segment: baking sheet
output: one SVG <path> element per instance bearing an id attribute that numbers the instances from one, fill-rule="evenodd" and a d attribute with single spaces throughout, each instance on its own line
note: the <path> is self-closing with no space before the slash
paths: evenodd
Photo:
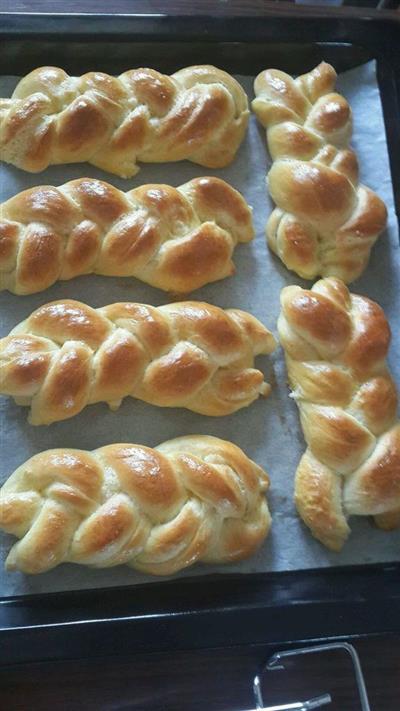
<path id="1" fill-rule="evenodd" d="M 400 532 L 385 533 L 375 528 L 367 518 L 351 518 L 352 535 L 341 554 L 330 553 L 314 540 L 297 517 L 292 500 L 294 472 L 305 447 L 295 403 L 288 395 L 283 353 L 280 347 L 271 358 L 261 357 L 256 362 L 274 384 L 272 395 L 233 415 L 221 418 L 210 418 L 177 409 L 159 409 L 127 397 L 115 414 L 104 404 L 90 406 L 74 419 L 44 427 L 33 427 L 27 424 L 27 409 L 16 406 L 9 398 L 0 398 L 0 444 L 1 448 L 0 483 L 30 456 L 48 448 L 65 447 L 92 449 L 113 442 L 136 442 L 151 446 L 176 436 L 187 434 L 210 434 L 233 441 L 270 473 L 271 487 L 268 499 L 273 518 L 272 532 L 258 553 L 249 560 L 230 566 L 194 566 L 173 577 L 215 573 L 283 571 L 331 566 L 396 561 L 400 553 Z M 0 200 L 4 201 L 19 191 L 38 184 L 59 184 L 82 176 L 98 177 L 126 190 L 145 183 L 162 182 L 177 186 L 199 175 L 214 174 L 226 180 L 242 192 L 254 209 L 256 237 L 252 244 L 239 246 L 235 252 L 236 276 L 194 292 L 193 298 L 226 307 L 235 307 L 250 311 L 276 333 L 280 290 L 289 283 L 310 286 L 287 270 L 267 249 L 264 236 L 265 223 L 273 206 L 266 192 L 265 175 L 270 163 L 263 131 L 252 114 L 247 136 L 233 164 L 223 170 L 211 171 L 187 162 L 161 165 L 144 165 L 135 179 L 125 181 L 88 165 L 55 166 L 38 175 L 32 175 L 3 164 L 0 168 Z M 396 380 L 400 384 L 400 251 L 380 97 L 377 85 L 375 61 L 340 75 L 338 86 L 351 103 L 354 115 L 354 147 L 360 159 L 361 180 L 379 193 L 389 207 L 388 229 L 375 246 L 370 264 L 363 276 L 351 286 L 354 291 L 368 295 L 382 305 L 394 330 L 389 362 Z M 37 307 L 52 300 L 72 297 L 96 307 L 116 301 L 135 301 L 159 305 L 169 300 L 165 294 L 133 279 L 109 278 L 90 275 L 67 282 L 60 282 L 44 292 L 21 298 L 4 292 L 0 294 L 0 336 L 4 336 Z M 127 567 L 99 570 L 68 564 L 42 575 L 29 577 L 19 573 L 3 573 L 3 562 L 14 538 L 1 534 L 0 539 L 0 597 L 13 595 L 154 582 L 160 579 L 138 573 Z M 9 96 L 17 81 L 17 77 L 0 77 L 0 96 Z M 237 77 L 252 99 L 253 77 Z"/>

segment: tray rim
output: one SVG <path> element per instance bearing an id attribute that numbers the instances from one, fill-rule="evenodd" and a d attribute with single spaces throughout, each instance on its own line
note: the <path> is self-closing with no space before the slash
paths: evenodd
<path id="1" fill-rule="evenodd" d="M 278 7 L 273 0 L 253 1 L 246 4 L 233 0 L 227 13 L 226 8 L 217 6 L 210 0 L 202 0 L 200 8 L 196 3 L 189 13 L 181 12 L 187 9 L 187 3 L 178 0 L 174 9 L 167 14 L 172 17 L 178 16 L 183 17 L 193 16 L 198 17 L 207 16 L 211 14 L 207 10 L 212 10 L 214 15 L 226 17 L 238 16 L 243 17 L 264 17 L 269 16 L 278 17 L 291 17 L 295 16 L 308 17 L 356 17 L 369 18 L 382 17 L 388 19 L 394 19 L 400 22 L 396 10 L 345 6 L 336 7 L 332 6 L 325 7 L 321 6 L 294 5 L 289 2 L 281 2 Z M 29 12 L 25 10 L 21 11 L 0 10 L 0 15 L 22 15 L 30 17 L 31 15 L 64 17 L 75 16 L 139 17 L 146 16 L 156 17 L 161 15 L 165 16 L 163 9 L 158 2 L 158 7 L 151 11 L 139 9 L 134 12 L 63 12 L 47 12 L 42 10 Z"/>
<path id="2" fill-rule="evenodd" d="M 327 576 L 326 569 L 245 575 L 235 574 L 196 577 L 162 582 L 162 600 L 159 594 L 160 585 L 156 583 L 128 587 L 50 593 L 0 602 L 0 661 L 3 665 L 40 661 L 144 652 L 163 652 L 173 649 L 194 649 L 261 644 L 272 647 L 340 638 L 358 638 L 373 635 L 400 635 L 400 563 L 330 568 Z M 242 593 L 252 598 L 243 602 Z M 129 592 L 134 592 L 134 602 L 129 597 Z"/>
<path id="3" fill-rule="evenodd" d="M 230 644 L 267 643 L 271 645 L 343 637 L 358 637 L 367 634 L 400 634 L 400 562 L 373 565 L 343 566 L 295 571 L 245 574 L 233 573 L 197 577 L 115 588 L 102 588 L 8 597 L 0 599 L 0 661 L 5 664 L 42 659 L 60 659 L 82 656 L 82 635 L 75 633 L 84 626 L 86 656 L 104 655 L 104 648 L 124 638 L 123 651 L 157 651 L 161 649 L 213 647 L 226 645 L 226 631 L 231 624 Z M 112 20 L 123 18 L 138 23 L 128 37 L 134 40 L 137 33 L 142 39 L 148 35 L 139 29 L 144 20 L 154 22 L 156 31 L 168 34 L 168 24 L 161 13 L 137 14 L 106 14 L 0 13 L 0 24 L 5 17 L 11 26 L 0 29 L 0 37 L 12 40 L 16 36 L 40 40 L 40 31 L 32 25 L 32 18 L 45 21 L 51 19 L 68 25 L 77 18 L 85 24 L 95 18 L 96 25 L 89 34 L 121 36 L 121 32 L 106 26 Z M 154 607 L 145 614 L 140 609 L 129 610 L 121 618 L 116 609 L 122 610 L 129 592 L 137 593 L 136 598 L 157 596 L 157 587 L 166 592 L 167 585 L 173 598 L 175 590 L 205 589 L 212 600 L 204 609 L 193 608 L 190 599 L 173 611 Z M 259 22 L 260 17 L 310 20 L 321 20 L 321 13 L 273 12 L 268 7 L 265 13 L 217 16 L 226 26 L 232 21 Z M 400 17 L 372 11 L 361 16 L 351 15 L 353 22 L 366 26 L 372 19 L 395 26 L 400 31 Z M 242 593 L 247 587 L 247 599 L 228 604 L 216 601 L 233 584 Z M 196 25 L 214 23 L 216 18 L 172 15 L 166 19 Z M 295 607 L 300 606 L 313 612 L 313 625 L 296 622 Z M 64 601 L 69 603 L 70 619 L 55 620 L 51 611 L 58 610 Z M 323 13 L 324 24 L 343 20 L 343 13 Z M 42 32 L 48 40 L 68 31 L 59 27 Z M 158 625 L 163 625 L 164 637 L 157 642 L 153 637 Z M 397 103 L 400 97 L 400 55 L 397 64 Z M 396 204 L 400 215 L 400 174 L 393 177 L 399 189 Z M 221 27 L 214 28 L 214 39 L 207 35 L 206 41 L 225 41 L 218 38 Z M 99 604 L 103 612 L 102 617 L 90 617 Z M 86 607 L 73 606 L 79 597 L 85 599 Z M 88 35 L 88 27 L 80 32 L 72 30 L 77 37 Z M 157 32 L 150 29 L 149 41 L 157 41 Z M 341 591 L 338 583 L 346 575 L 345 590 Z M 327 40 L 307 40 L 313 44 L 329 44 Z M 267 601 L 261 591 L 275 593 Z M 204 616 L 209 620 L 207 634 L 204 628 Z M 276 38 L 275 43 L 294 41 Z M 264 637 L 264 625 L 269 627 L 268 635 Z M 342 40 L 332 40 L 331 44 L 346 43 Z M 382 55 L 386 61 L 386 49 L 381 47 Z M 173 35 L 168 36 L 173 41 L 181 41 Z M 243 38 L 227 42 L 250 41 Z M 347 43 L 361 45 L 348 38 Z M 39 623 L 38 607 L 43 616 Z M 390 617 L 386 612 L 390 602 Z M 46 628 L 46 640 L 41 635 Z M 376 616 L 371 625 L 371 614 Z"/>

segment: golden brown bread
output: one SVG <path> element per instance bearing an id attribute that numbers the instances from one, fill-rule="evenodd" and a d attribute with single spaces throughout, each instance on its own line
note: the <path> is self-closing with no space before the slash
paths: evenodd
<path id="1" fill-rule="evenodd" d="M 187 159 L 205 167 L 216 168 L 228 165 L 233 159 L 245 133 L 248 121 L 248 103 L 246 94 L 238 82 L 227 73 L 212 66 L 205 65 L 185 68 L 170 76 L 145 68 L 129 70 L 117 77 L 98 72 L 90 72 L 80 77 L 71 77 L 58 67 L 41 67 L 31 72 L 20 81 L 10 99 L 0 99 L 0 149 L 1 159 L 27 171 L 38 172 L 53 164 L 87 162 L 124 178 L 133 177 L 139 170 L 137 162 L 166 162 Z"/>
<path id="2" fill-rule="evenodd" d="M 281 293 L 282 310 L 278 323 L 280 339 L 285 351 L 290 385 L 299 410 L 307 449 L 300 462 L 296 473 L 295 498 L 300 515 L 315 537 L 332 550 L 340 550 L 350 533 L 347 518 L 352 515 L 373 516 L 378 526 L 385 529 L 400 527 L 400 424 L 397 412 L 397 390 L 385 362 L 390 340 L 390 329 L 381 306 L 365 297 L 351 294 L 342 281 L 331 277 L 317 282 L 310 291 L 294 286 L 285 287 Z"/>
<path id="3" fill-rule="evenodd" d="M 144 572 L 156 575 L 169 575 L 199 561 L 210 563 L 230 563 L 249 556 L 258 548 L 268 534 L 271 521 L 265 494 L 270 482 L 267 473 L 251 460 L 234 444 L 214 437 L 194 435 L 175 439 L 160 445 L 154 449 L 134 444 L 114 444 L 89 452 L 71 449 L 48 450 L 33 457 L 15 471 L 0 490 L 0 528 L 20 539 L 11 549 L 6 562 L 6 568 L 32 574 L 46 571 L 63 562 L 72 562 L 95 567 L 108 567 L 125 564 Z"/>
<path id="4" fill-rule="evenodd" d="M 35 187 L 20 193 L 0 206 L 0 290 L 5 289 L 17 294 L 29 294 L 45 289 L 57 281 L 92 272 L 109 276 L 134 276 L 151 285 L 170 292 L 185 293 L 232 274 L 234 270 L 232 255 L 237 242 L 249 242 L 254 234 L 250 209 L 241 195 L 224 181 L 214 177 L 193 179 L 177 189 L 166 185 L 145 185 L 124 193 L 107 183 L 90 178 L 77 179 L 59 187 L 45 186 Z"/>
<path id="5" fill-rule="evenodd" d="M 387 213 L 384 203 L 374 192 L 359 183 L 357 157 L 348 147 L 352 131 L 351 109 L 344 97 L 334 92 L 337 72 L 328 64 L 322 63 L 312 71 L 294 80 L 282 71 L 272 69 L 264 71 L 255 79 L 255 99 L 251 106 L 267 132 L 268 149 L 274 162 L 267 178 L 270 193 L 277 206 L 269 218 L 266 229 L 269 246 L 287 267 L 306 279 L 313 279 L 318 276 L 336 276 L 348 283 L 357 278 L 367 266 L 372 246 L 386 225 Z"/>
<path id="6" fill-rule="evenodd" d="M 0 393 L 12 396 L 18 404 L 30 406 L 30 423 L 37 425 L 67 419 L 78 413 L 88 404 L 105 401 L 116 410 L 124 397 L 131 396 L 162 407 L 184 407 L 202 414 L 215 416 L 229 414 L 249 405 L 261 395 L 268 395 L 270 388 L 264 381 L 263 373 L 253 367 L 255 355 L 274 351 L 275 338 L 258 320 L 246 312 L 234 309 L 225 310 L 202 302 L 183 302 L 155 307 L 133 303 L 118 303 L 95 309 L 77 301 L 68 300 L 52 302 L 39 308 L 13 330 L 10 335 L 0 340 Z"/>

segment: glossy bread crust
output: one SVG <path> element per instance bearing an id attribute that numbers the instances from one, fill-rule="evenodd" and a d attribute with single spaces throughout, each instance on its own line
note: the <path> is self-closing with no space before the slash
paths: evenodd
<path id="1" fill-rule="evenodd" d="M 6 561 L 6 568 L 32 574 L 44 572 L 63 562 L 71 562 L 96 567 L 108 567 L 124 564 L 153 575 L 170 575 L 181 569 L 200 561 L 208 563 L 229 563 L 248 557 L 261 545 L 269 531 L 271 520 L 265 495 L 269 485 L 268 474 L 232 443 L 208 436 L 188 436 L 175 439 L 160 445 L 154 449 L 134 444 L 113 444 L 91 452 L 69 449 L 48 450 L 33 457 L 15 471 L 0 490 L 0 528 L 21 539 L 12 548 Z"/>
<path id="2" fill-rule="evenodd" d="M 233 159 L 246 131 L 249 115 L 247 96 L 238 82 L 227 73 L 212 66 L 205 65 L 185 68 L 170 76 L 145 68 L 129 70 L 117 77 L 98 72 L 90 72 L 80 77 L 71 77 L 58 67 L 42 67 L 33 71 L 20 81 L 10 99 L 0 99 L 0 148 L 2 160 L 30 172 L 39 172 L 54 164 L 86 162 L 124 178 L 133 177 L 139 170 L 137 162 L 167 162 L 187 159 L 209 168 L 219 168 L 228 165 Z"/>
<path id="3" fill-rule="evenodd" d="M 249 242 L 254 236 L 251 211 L 242 196 L 225 182 L 215 177 L 195 178 L 177 189 L 166 185 L 145 185 L 124 193 L 108 183 L 90 178 L 77 179 L 59 187 L 47 186 L 34 187 L 18 194 L 0 206 L 0 290 L 5 289 L 17 294 L 29 294 L 46 289 L 59 279 L 66 280 L 83 274 L 94 273 L 110 276 L 133 276 L 151 285 L 172 293 L 186 293 L 232 274 L 234 270 L 232 255 L 237 242 Z"/>
<path id="4" fill-rule="evenodd" d="M 313 279 L 318 276 L 335 276 L 348 283 L 356 279 L 366 267 L 372 246 L 386 225 L 387 213 L 384 203 L 373 191 L 359 183 L 357 157 L 349 147 L 352 130 L 352 119 L 350 106 L 343 96 L 335 92 L 336 73 L 332 66 L 323 62 L 310 72 L 295 79 L 281 71 L 272 69 L 261 72 L 255 80 L 255 98 L 252 107 L 262 125 L 266 127 L 268 147 L 274 162 L 267 178 L 270 193 L 277 206 L 268 220 L 266 231 L 269 246 L 288 268 L 304 278 Z"/>
<path id="5" fill-rule="evenodd" d="M 316 538 L 333 550 L 340 550 L 351 531 L 346 520 L 350 515 L 373 516 L 378 526 L 387 530 L 400 526 L 400 423 L 397 413 L 397 390 L 386 364 L 386 357 L 390 341 L 390 328 L 381 307 L 366 297 L 351 294 L 343 282 L 333 277 L 318 281 L 309 291 L 296 286 L 283 288 L 281 295 L 282 310 L 278 323 L 279 336 L 285 351 L 290 387 L 299 409 L 307 449 L 300 462 L 296 475 L 295 495 L 298 511 Z"/>
<path id="6" fill-rule="evenodd" d="M 40 307 L 6 337 L 0 340 L 0 393 L 13 396 L 18 404 L 30 406 L 30 423 L 38 425 L 67 419 L 78 413 L 88 404 L 105 401 L 115 410 L 128 395 L 162 407 L 184 407 L 201 414 L 217 416 L 232 413 L 250 404 L 261 395 L 267 395 L 270 390 L 261 371 L 254 368 L 254 356 L 273 352 L 276 344 L 273 336 L 257 319 L 245 312 L 233 309 L 226 310 L 201 302 L 184 302 L 155 307 L 134 303 L 116 303 L 97 309 L 73 300 L 53 302 Z"/>

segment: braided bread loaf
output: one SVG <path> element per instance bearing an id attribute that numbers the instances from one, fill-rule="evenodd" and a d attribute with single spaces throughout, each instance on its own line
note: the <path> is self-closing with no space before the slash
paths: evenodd
<path id="1" fill-rule="evenodd" d="M 266 127 L 269 151 L 274 162 L 267 179 L 271 196 L 277 206 L 269 218 L 266 229 L 269 246 L 287 267 L 306 279 L 313 279 L 318 276 L 336 276 L 349 283 L 359 276 L 367 265 L 371 249 L 386 223 L 387 214 L 385 205 L 375 193 L 358 182 L 358 167 L 356 155 L 348 147 L 352 129 L 350 108 L 343 96 L 333 92 L 337 74 L 329 64 L 322 63 L 312 71 L 294 80 L 283 72 L 274 69 L 261 72 L 255 82 L 256 97 L 251 106 L 262 124 Z"/>
<path id="2" fill-rule="evenodd" d="M 124 193 L 104 182 L 89 178 L 75 180 L 57 188 L 48 186 L 34 187 L 19 194 L 1 205 L 0 230 L 0 290 L 7 289 L 16 294 L 30 294 L 45 289 L 59 279 L 68 279 L 91 272 L 111 276 L 134 276 L 156 287 L 175 293 L 185 293 L 232 274 L 234 270 L 232 255 L 237 242 L 249 242 L 254 234 L 250 209 L 240 194 L 226 183 L 215 177 L 194 179 L 177 189 L 164 185 L 145 185 Z"/>
<path id="3" fill-rule="evenodd" d="M 38 172 L 53 164 L 86 162 L 124 178 L 133 177 L 139 170 L 137 162 L 167 162 L 187 159 L 210 168 L 224 167 L 232 161 L 245 133 L 248 121 L 248 103 L 246 94 L 237 81 L 227 73 L 212 66 L 190 66 L 168 77 L 151 69 L 133 69 L 115 77 L 99 72 L 90 72 L 80 77 L 70 77 L 60 68 L 42 67 L 33 71 L 20 81 L 10 99 L 0 99 L 0 153 L 3 160 L 27 171 Z"/>
<path id="4" fill-rule="evenodd" d="M 264 381 L 263 373 L 253 368 L 255 355 L 272 352 L 275 347 L 274 337 L 257 319 L 245 312 L 233 309 L 225 311 L 215 306 L 199 302 L 183 302 L 156 307 L 132 303 L 118 303 L 95 309 L 77 301 L 67 300 L 53 302 L 39 308 L 13 330 L 9 336 L 0 340 L 0 393 L 12 396 L 18 404 L 31 406 L 30 423 L 37 425 L 67 419 L 78 413 L 88 404 L 105 401 L 113 409 L 118 408 L 123 398 L 128 395 L 162 407 L 184 407 L 202 414 L 215 416 L 229 414 L 249 405 L 261 395 L 268 395 L 270 388 Z"/>
<path id="5" fill-rule="evenodd" d="M 315 537 L 332 550 L 340 550 L 350 532 L 346 517 L 353 515 L 373 516 L 379 527 L 389 529 L 400 526 L 400 424 L 397 414 L 397 392 L 385 361 L 390 339 L 390 329 L 382 309 L 374 302 L 365 297 L 350 294 L 344 283 L 337 279 L 328 278 L 315 283 L 310 292 L 294 285 L 284 288 L 281 294 L 282 311 L 278 323 L 280 339 L 285 350 L 290 385 L 299 408 L 304 435 L 308 446 L 297 468 L 295 490 L 296 504 L 300 515 Z"/>
<path id="6" fill-rule="evenodd" d="M 26 573 L 41 573 L 63 562 L 72 562 L 95 567 L 108 567 L 123 564 L 154 575 L 169 575 L 199 561 L 210 563 L 228 563 L 250 556 L 267 536 L 271 521 L 265 494 L 269 484 L 268 474 L 233 444 L 210 436 L 188 436 L 171 440 L 154 449 L 134 444 L 114 444 L 89 452 L 69 449 L 49 450 L 36 455 L 16 470 L 0 490 L 0 528 L 20 538 L 10 551 L 6 563 L 8 570 L 18 569 Z"/>

